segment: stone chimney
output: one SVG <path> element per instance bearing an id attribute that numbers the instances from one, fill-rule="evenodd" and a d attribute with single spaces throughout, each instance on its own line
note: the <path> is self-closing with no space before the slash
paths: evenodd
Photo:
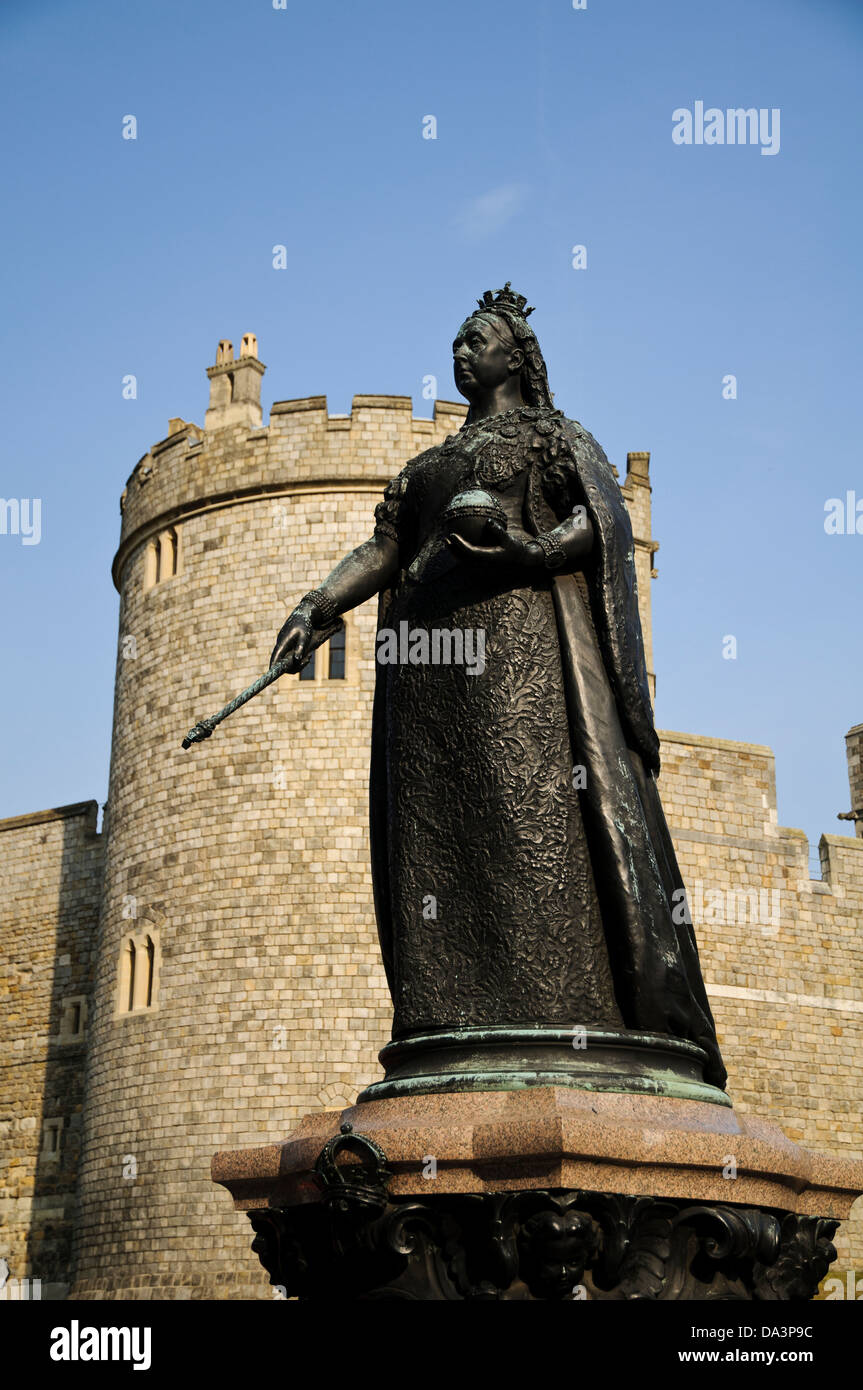
<path id="1" fill-rule="evenodd" d="M 863 724 L 857 724 L 846 735 L 846 745 L 851 802 L 851 813 L 840 813 L 840 819 L 854 821 L 856 837 L 863 839 Z"/>
<path id="2" fill-rule="evenodd" d="M 248 333 L 243 336 L 239 360 L 235 360 L 232 342 L 222 339 L 218 346 L 215 365 L 206 369 L 210 383 L 210 399 L 205 418 L 205 430 L 210 432 L 239 424 L 253 430 L 262 425 L 261 390 L 261 379 L 266 369 L 257 357 L 257 339 L 254 334 Z"/>

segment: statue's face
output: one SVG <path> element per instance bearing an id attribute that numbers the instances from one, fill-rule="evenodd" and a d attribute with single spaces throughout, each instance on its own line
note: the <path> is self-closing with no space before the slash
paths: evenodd
<path id="1" fill-rule="evenodd" d="M 471 317 L 463 323 L 453 343 L 454 377 L 457 390 L 470 402 L 487 390 L 492 390 L 520 373 L 524 358 L 523 352 L 516 345 L 509 330 L 503 325 L 498 329 L 479 317 Z"/>

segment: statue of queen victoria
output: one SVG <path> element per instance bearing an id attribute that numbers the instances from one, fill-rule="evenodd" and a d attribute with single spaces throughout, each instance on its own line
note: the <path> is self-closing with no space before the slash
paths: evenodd
<path id="1" fill-rule="evenodd" d="M 304 596 L 280 631 L 271 661 L 304 661 L 318 627 L 378 594 L 380 632 L 410 632 L 412 658 L 377 662 L 370 782 L 372 873 L 381 949 L 394 1005 L 393 1042 L 384 1049 L 388 1079 L 369 1088 L 365 1097 L 423 1090 L 504 1088 L 541 1083 L 656 1092 L 725 1102 L 725 1078 L 679 869 L 657 789 L 659 759 L 639 619 L 632 530 L 619 486 L 601 447 L 583 427 L 556 410 L 526 300 L 507 287 L 482 299 L 453 342 L 455 384 L 471 408 L 459 433 L 409 461 L 384 492 L 372 537 L 340 561 L 321 587 Z M 416 657 L 442 648 L 439 634 L 470 633 L 483 659 L 469 663 Z"/>

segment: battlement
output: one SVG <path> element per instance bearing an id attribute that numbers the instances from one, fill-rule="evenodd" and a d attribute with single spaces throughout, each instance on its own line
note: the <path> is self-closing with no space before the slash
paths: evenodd
<path id="1" fill-rule="evenodd" d="M 416 418 L 408 396 L 356 395 L 349 414 L 330 414 L 325 395 L 276 402 L 263 422 L 256 340 L 247 334 L 237 360 L 227 340 L 219 345 L 204 427 L 176 416 L 135 467 L 127 485 L 114 579 L 122 593 L 112 752 L 110 824 L 98 835 L 94 801 L 0 820 L 7 884 L 0 982 L 9 1034 L 3 1087 L 16 1128 L 0 1136 L 0 1201 L 8 1215 L 0 1247 L 16 1277 L 35 1269 L 59 1291 L 67 1286 L 72 1225 L 78 1231 L 75 1296 L 186 1295 L 268 1297 L 264 1275 L 246 1266 L 246 1236 L 209 1181 L 208 1156 L 217 1148 L 265 1140 L 311 1109 L 349 1105 L 372 1078 L 393 1016 L 377 940 L 368 867 L 368 736 L 374 689 L 375 599 L 349 613 L 342 675 L 320 660 L 311 679 L 280 682 L 194 755 L 180 750 L 181 732 L 261 673 L 287 607 L 371 532 L 373 507 L 387 481 L 410 459 L 459 430 L 467 405 L 438 400 L 430 418 Z M 738 1110 L 770 1114 L 799 1142 L 843 1156 L 860 1146 L 859 1085 L 853 1062 L 863 1044 L 863 837 L 822 835 L 820 878 L 811 878 L 806 834 L 778 825 L 773 752 L 766 746 L 664 731 L 660 788 L 689 897 L 707 986 Z M 640 606 L 649 668 L 652 541 L 650 455 L 630 452 L 620 485 L 633 523 Z M 863 725 L 847 735 L 852 817 L 863 802 Z M 135 1204 L 117 1157 L 135 1152 L 142 1186 Z M 842 1252 L 863 1250 L 863 1228 L 851 1222 Z M 286 863 L 298 869 L 286 892 Z M 81 1117 L 87 1059 L 86 1125 Z"/>
<path id="2" fill-rule="evenodd" d="M 804 830 L 778 825 L 774 750 L 767 746 L 677 732 L 660 730 L 662 765 L 660 788 L 677 847 L 688 841 L 705 861 L 718 846 L 724 856 L 729 848 L 739 856 L 741 874 L 748 859 L 760 865 L 768 863 L 794 893 L 836 893 L 863 896 L 863 840 L 846 835 L 822 834 L 818 842 L 821 878 L 810 877 L 809 842 Z"/>
<path id="3" fill-rule="evenodd" d="M 230 340 L 220 341 L 215 364 L 207 369 L 211 393 L 204 428 L 175 416 L 169 422 L 169 431 L 137 463 L 121 496 L 121 541 L 111 569 L 115 585 L 121 591 L 126 563 L 146 546 L 145 584 L 164 571 L 164 556 L 171 574 L 179 573 L 182 524 L 206 513 L 248 503 L 301 498 L 315 493 L 366 494 L 370 527 L 374 504 L 386 485 L 409 460 L 458 431 L 467 416 L 467 403 L 435 400 L 431 417 L 416 417 L 410 395 L 355 394 L 349 414 L 329 414 L 326 395 L 275 401 L 264 426 L 260 403 L 261 380 L 266 369 L 258 359 L 255 335 L 246 334 L 237 360 Z M 656 693 L 653 669 L 650 582 L 655 577 L 654 556 L 658 547 L 651 534 L 650 454 L 645 450 L 627 454 L 626 475 L 621 485 L 633 525 L 640 610 L 651 694 Z"/>
<path id="4" fill-rule="evenodd" d="M 414 417 L 412 398 L 387 395 L 356 395 L 349 415 L 329 415 L 326 395 L 274 402 L 267 426 L 250 427 L 248 422 L 232 418 L 206 430 L 180 419 L 172 419 L 170 432 L 137 462 L 121 498 L 122 527 L 120 544 L 113 566 L 114 582 L 119 589 L 123 567 L 130 553 L 159 530 L 205 510 L 260 497 L 335 488 L 381 491 L 410 458 L 458 430 L 467 414 L 466 404 L 436 400 L 432 418 Z"/>
<path id="5" fill-rule="evenodd" d="M 17 830 L 79 817 L 85 817 L 84 833 L 95 836 L 97 832 L 98 803 L 94 800 L 81 802 L 0 819 L 0 832 Z"/>

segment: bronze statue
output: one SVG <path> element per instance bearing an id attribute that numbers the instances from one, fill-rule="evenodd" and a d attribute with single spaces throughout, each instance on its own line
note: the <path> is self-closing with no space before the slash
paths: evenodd
<path id="1" fill-rule="evenodd" d="M 681 1040 L 710 1087 L 726 1083 L 678 865 L 656 787 L 659 759 L 638 613 L 632 530 L 618 483 L 601 448 L 584 428 L 555 409 L 526 301 L 506 285 L 465 319 L 453 343 L 455 384 L 471 407 L 459 433 L 408 462 L 376 507 L 374 536 L 341 560 L 320 588 L 304 596 L 278 635 L 271 663 L 303 663 L 319 630 L 376 593 L 379 597 L 379 644 L 372 738 L 371 795 L 372 869 L 381 948 L 394 1004 L 393 1051 L 415 1040 L 444 1039 L 452 1051 L 460 1037 L 516 1045 L 561 1037 L 580 1025 L 597 1041 L 652 1036 Z M 541 1067 L 516 1085 L 549 1079 Z M 641 1089 L 664 1089 L 648 1077 Z M 462 1084 L 437 1078 L 441 1089 Z"/>

